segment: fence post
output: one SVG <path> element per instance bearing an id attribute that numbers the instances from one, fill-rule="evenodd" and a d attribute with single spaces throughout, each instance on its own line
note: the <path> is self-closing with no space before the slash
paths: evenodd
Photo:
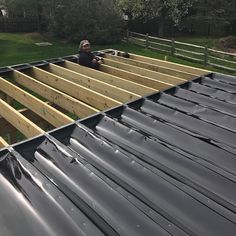
<path id="1" fill-rule="evenodd" d="M 207 66 L 208 62 L 208 50 L 207 45 L 204 49 L 204 65 Z"/>
<path id="2" fill-rule="evenodd" d="M 149 35 L 150 34 L 146 33 L 146 38 L 145 47 L 148 48 L 149 40 Z"/>
<path id="3" fill-rule="evenodd" d="M 171 43 L 171 56 L 174 56 L 175 54 L 175 40 L 176 39 L 172 38 Z"/>
<path id="4" fill-rule="evenodd" d="M 130 33 L 128 28 L 126 34 L 127 44 L 129 41 L 129 39 Z"/>

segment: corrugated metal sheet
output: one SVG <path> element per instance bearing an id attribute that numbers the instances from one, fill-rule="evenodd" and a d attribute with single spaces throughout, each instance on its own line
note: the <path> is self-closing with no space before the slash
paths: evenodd
<path id="1" fill-rule="evenodd" d="M 236 93 L 236 78 L 217 74 L 210 74 L 182 85 L 106 111 L 1 151 L 0 156 L 0 200 L 1 208 L 0 235 L 130 235 L 204 235 L 209 236 L 236 235 Z"/>

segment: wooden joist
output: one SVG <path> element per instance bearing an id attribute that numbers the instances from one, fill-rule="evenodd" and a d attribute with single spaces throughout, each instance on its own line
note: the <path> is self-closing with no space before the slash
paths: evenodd
<path id="1" fill-rule="evenodd" d="M 28 138 L 44 133 L 44 131 L 33 123 L 12 107 L 1 99 L 0 100 L 0 115 L 3 117 L 10 123 L 15 127 L 23 134 Z"/>
<path id="2" fill-rule="evenodd" d="M 32 111 L 27 108 L 22 108 L 24 109 L 16 110 L 20 113 L 25 117 L 41 128 L 41 129 L 46 130 L 49 125 L 50 124 L 41 117 L 36 114 Z M 0 116 L 0 128 L 1 126 L 0 132 L 0 136 L 4 136 L 7 134 L 12 134 L 16 133 L 17 129 L 10 123 L 7 120 Z"/>
<path id="3" fill-rule="evenodd" d="M 0 130 L 0 146 L 8 146 L 1 137 L 5 135 L 1 130 L 9 131 L 8 134 L 14 137 L 17 129 L 28 138 L 41 134 L 50 127 L 59 127 L 75 121 L 64 114 L 68 111 L 81 118 L 83 118 L 105 109 L 120 105 L 125 102 L 162 90 L 167 89 L 200 75 L 208 73 L 208 71 L 196 68 L 180 65 L 173 63 L 132 54 L 127 58 L 106 54 L 104 60 L 104 64 L 101 65 L 100 70 L 96 70 L 78 65 L 78 64 L 68 61 L 64 61 L 59 65 L 51 63 L 40 68 L 36 67 L 21 72 L 17 70 L 13 70 L 11 74 L 16 82 L 20 85 L 47 99 L 51 103 L 44 102 L 12 83 L 0 77 L 0 125 L 8 128 L 4 128 Z M 14 109 L 11 105 L 15 99 L 29 109 L 21 112 Z M 29 115 L 33 119 L 26 117 L 24 113 Z"/>
<path id="4" fill-rule="evenodd" d="M 203 69 L 188 66 L 182 65 L 175 63 L 170 62 L 157 59 L 147 57 L 138 55 L 136 54 L 129 54 L 131 59 L 145 62 L 149 63 L 166 67 L 177 70 L 184 71 L 188 73 L 195 74 L 199 76 L 209 73 L 211 72 Z"/>
<path id="5" fill-rule="evenodd" d="M 120 77 L 133 82 L 138 83 L 151 88 L 156 89 L 156 91 L 165 89 L 169 88 L 173 86 L 172 84 L 164 83 L 166 82 L 161 82 L 151 78 L 139 75 L 140 74 L 133 73 L 120 69 L 106 65 L 102 64 L 100 67 L 100 70 L 106 73 Z"/>
<path id="6" fill-rule="evenodd" d="M 0 149 L 5 147 L 9 146 L 9 145 L 0 135 Z"/>
<path id="7" fill-rule="evenodd" d="M 95 70 L 69 61 L 65 61 L 62 65 L 66 68 L 74 71 L 88 76 L 104 82 L 112 85 L 126 90 L 142 96 L 147 94 L 154 93 L 156 90 L 152 88 L 130 81 L 124 79 L 126 78 L 122 78 L 112 75 L 110 75 L 101 71 Z"/>
<path id="8" fill-rule="evenodd" d="M 177 77 L 188 80 L 198 76 L 197 74 L 193 74 L 186 72 L 158 65 L 150 64 L 152 63 L 143 62 L 138 60 L 134 60 L 129 58 L 125 58 L 120 56 L 116 56 L 108 54 L 106 54 L 105 57 L 112 60 L 124 63 L 146 69 L 158 72 L 169 75 Z"/>
<path id="9" fill-rule="evenodd" d="M 97 113 L 99 110 L 96 109 L 64 93 L 45 84 L 41 82 L 36 80 L 29 76 L 18 71 L 15 71 L 14 76 L 15 81 L 19 84 L 29 89 L 45 98 L 49 101 L 55 104 L 76 115 L 81 118 Z"/>
<path id="10" fill-rule="evenodd" d="M 33 111 L 54 126 L 57 127 L 73 122 L 73 120 L 67 116 L 52 107 L 29 93 L 0 77 L 0 90 L 12 97 L 19 102 Z M 17 77 L 17 72 L 13 70 L 13 75 Z"/>
<path id="11" fill-rule="evenodd" d="M 54 64 L 50 64 L 49 66 L 48 64 L 48 70 L 49 72 L 61 77 L 65 79 L 80 85 L 109 97 L 116 100 L 124 103 L 130 100 L 136 99 L 140 97 L 139 95 L 133 93 L 106 83 L 95 79 L 91 77 L 83 75 L 83 74 L 64 68 Z"/>
<path id="12" fill-rule="evenodd" d="M 168 83 L 172 85 L 181 84 L 179 83 L 187 82 L 187 80 L 165 74 L 150 70 L 138 67 L 138 66 L 129 65 L 121 62 L 115 61 L 110 59 L 104 58 L 104 62 L 106 66 L 107 65 L 133 73 L 134 73 L 151 78 L 156 80 L 160 82 Z"/>
<path id="13" fill-rule="evenodd" d="M 55 88 L 72 96 L 90 105 L 91 106 L 101 110 L 116 106 L 122 104 L 122 103 L 96 92 L 82 86 L 58 76 L 41 69 L 36 67 L 34 67 L 31 75 L 36 78 L 40 81 Z"/>

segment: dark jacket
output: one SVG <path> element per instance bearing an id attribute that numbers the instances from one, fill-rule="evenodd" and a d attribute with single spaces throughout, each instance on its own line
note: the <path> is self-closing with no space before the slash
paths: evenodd
<path id="1" fill-rule="evenodd" d="M 91 52 L 79 51 L 79 56 L 78 61 L 80 65 L 88 67 L 95 69 L 98 69 L 99 67 L 99 63 L 97 62 L 92 62 L 92 61 L 95 57 Z"/>

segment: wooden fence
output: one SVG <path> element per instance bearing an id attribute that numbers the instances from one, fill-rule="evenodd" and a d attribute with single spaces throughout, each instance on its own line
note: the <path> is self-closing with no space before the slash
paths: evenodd
<path id="1" fill-rule="evenodd" d="M 210 65 L 214 67 L 236 73 L 236 54 L 220 51 L 205 47 L 187 43 L 180 42 L 173 39 L 172 40 L 154 37 L 147 35 L 129 31 L 127 31 L 127 40 L 138 45 L 163 53 L 181 58 L 194 62 L 200 63 L 206 65 Z"/>
<path id="2" fill-rule="evenodd" d="M 0 18 L 0 32 L 30 32 L 37 31 L 38 29 L 38 19 L 36 18 Z"/>

